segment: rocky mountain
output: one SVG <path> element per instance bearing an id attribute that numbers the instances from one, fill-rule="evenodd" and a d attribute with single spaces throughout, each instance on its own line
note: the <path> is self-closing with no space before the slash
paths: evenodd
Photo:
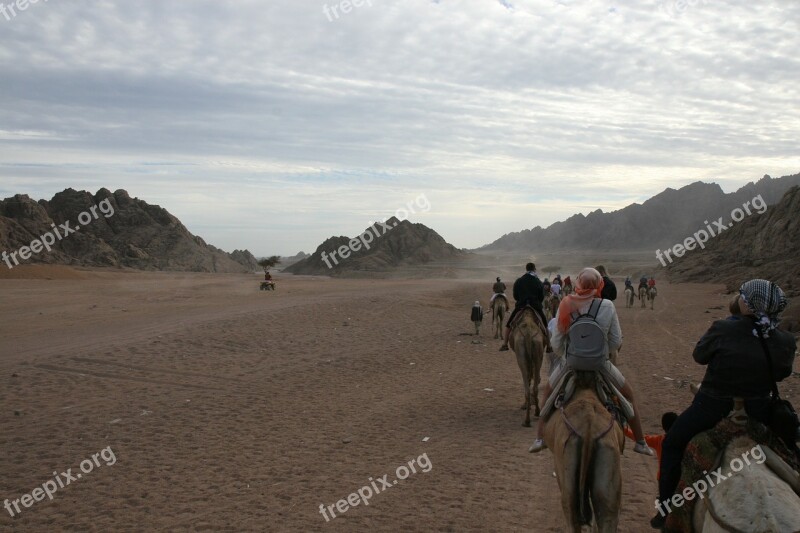
<path id="1" fill-rule="evenodd" d="M 667 266 L 667 272 L 672 281 L 681 281 L 725 283 L 729 291 L 736 291 L 741 283 L 749 279 L 760 278 L 774 281 L 781 286 L 790 298 L 800 299 L 800 196 L 800 186 L 790 189 L 776 205 L 770 207 L 762 214 L 746 218 L 707 242 L 705 249 L 693 249 Z M 800 301 L 795 301 L 787 313 L 791 329 L 800 332 Z"/>
<path id="2" fill-rule="evenodd" d="M 92 266 L 129 267 L 144 270 L 196 271 L 201 272 L 251 272 L 258 269 L 255 257 L 247 250 L 227 253 L 206 243 L 199 237 L 192 235 L 180 221 L 163 208 L 132 197 L 123 189 L 113 193 L 103 188 L 93 195 L 89 192 L 67 189 L 50 199 L 37 202 L 26 195 L 19 195 L 0 201 L 0 250 L 10 255 L 3 257 L 4 266 L 33 262 Z M 25 251 L 32 242 L 46 235 L 47 246 L 38 246 L 39 250 Z"/>
<path id="3" fill-rule="evenodd" d="M 620 210 L 606 213 L 599 209 L 586 215 L 578 214 L 544 228 L 538 226 L 532 229 L 507 234 L 477 251 L 545 252 L 576 249 L 608 251 L 662 249 L 671 246 L 705 226 L 704 220 L 715 220 L 720 216 L 728 216 L 731 210 L 760 194 L 767 205 L 775 204 L 790 187 L 800 184 L 800 174 L 774 179 L 767 175 L 755 183 L 751 182 L 735 192 L 726 194 L 719 185 L 696 182 L 677 190 L 669 188 L 641 204 L 632 204 Z"/>
<path id="4" fill-rule="evenodd" d="M 439 234 L 422 224 L 399 220 L 393 217 L 382 223 L 376 223 L 358 237 L 350 238 L 345 236 L 331 237 L 321 244 L 311 256 L 285 268 L 284 271 L 296 274 L 305 274 L 339 276 L 350 276 L 378 272 L 387 272 L 397 267 L 420 265 L 440 261 L 448 261 L 462 259 L 468 254 L 447 243 Z"/>
<path id="5" fill-rule="evenodd" d="M 293 256 L 281 257 L 281 262 L 279 266 L 284 269 L 290 265 L 298 262 L 311 256 L 311 254 L 306 253 L 302 251 Z"/>

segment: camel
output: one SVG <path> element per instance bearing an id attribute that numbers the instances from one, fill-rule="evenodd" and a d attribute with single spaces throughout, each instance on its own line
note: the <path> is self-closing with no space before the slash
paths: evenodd
<path id="1" fill-rule="evenodd" d="M 692 520 L 694 531 L 701 533 L 725 533 L 733 531 L 772 531 L 779 532 L 800 531 L 800 497 L 795 491 L 800 485 L 797 481 L 795 489 L 773 472 L 770 462 L 780 469 L 789 469 L 788 475 L 798 476 L 770 449 L 762 444 L 760 453 L 756 444 L 750 437 L 738 437 L 727 446 L 722 456 L 721 465 L 742 464 L 745 456 L 750 464 L 743 464 L 742 470 L 710 489 L 705 499 L 699 501 L 695 506 Z M 723 473 L 727 475 L 731 471 L 731 466 L 723 466 Z"/>
<path id="2" fill-rule="evenodd" d="M 638 296 L 641 302 L 641 308 L 645 308 L 646 306 L 646 301 L 648 293 L 648 289 L 644 286 L 640 286 L 638 290 Z"/>
<path id="3" fill-rule="evenodd" d="M 505 296 L 500 295 L 495 297 L 491 304 L 493 329 L 495 333 L 494 336 L 495 339 L 502 338 L 503 323 L 508 309 L 508 302 Z"/>
<path id="4" fill-rule="evenodd" d="M 549 322 L 552 318 L 556 316 L 560 302 L 560 299 L 552 293 L 548 293 L 545 297 L 543 301 L 543 307 L 547 321 Z"/>
<path id="5" fill-rule="evenodd" d="M 728 476 L 724 481 L 708 488 L 704 498 L 700 499 L 694 508 L 692 518 L 693 531 L 700 533 L 725 533 L 739 531 L 800 531 L 800 475 L 792 470 L 779 456 L 766 445 L 758 445 L 748 436 L 738 436 L 727 445 L 720 458 L 721 474 Z M 746 425 L 747 419 L 742 399 L 735 399 L 733 412 L 728 416 L 737 424 Z M 695 395 L 699 387 L 690 383 L 690 389 Z M 740 470 L 732 475 L 734 469 Z"/>
<path id="6" fill-rule="evenodd" d="M 620 456 L 625 445 L 622 429 L 596 395 L 594 384 L 596 377 L 594 373 L 577 372 L 577 388 L 571 400 L 559 411 L 554 411 L 545 426 L 544 440 L 553 453 L 557 480 L 560 488 L 562 509 L 565 517 L 567 532 L 580 532 L 583 525 L 595 524 L 594 532 L 603 533 L 616 532 L 620 515 L 622 482 Z"/>
<path id="7" fill-rule="evenodd" d="M 634 297 L 635 295 L 632 287 L 626 287 L 624 292 L 625 294 L 626 308 L 629 308 L 633 307 L 634 301 Z"/>
<path id="8" fill-rule="evenodd" d="M 654 286 L 649 289 L 647 293 L 647 297 L 650 302 L 651 309 L 652 311 L 653 307 L 654 300 L 657 295 L 657 290 L 655 286 Z"/>
<path id="9" fill-rule="evenodd" d="M 522 376 L 525 401 L 522 407 L 527 413 L 523 424 L 526 428 L 531 426 L 531 404 L 535 405 L 535 416 L 539 417 L 540 409 L 538 397 L 541 370 L 544 352 L 544 334 L 539 325 L 539 321 L 536 316 L 536 312 L 529 306 L 520 311 L 522 316 L 516 321 L 509 339 L 509 346 L 516 354 L 517 360 Z"/>

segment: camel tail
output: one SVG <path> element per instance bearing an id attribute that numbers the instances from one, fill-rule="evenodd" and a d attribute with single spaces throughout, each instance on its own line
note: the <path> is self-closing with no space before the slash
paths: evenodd
<path id="1" fill-rule="evenodd" d="M 591 525 L 592 519 L 592 511 L 590 501 L 589 487 L 590 483 L 589 477 L 593 460 L 594 442 L 591 438 L 580 437 L 579 444 L 581 448 L 581 457 L 578 474 L 578 489 L 576 497 L 579 499 L 577 508 L 578 508 L 580 523 L 583 525 Z M 591 435 L 591 428 L 587 428 L 586 434 Z"/>

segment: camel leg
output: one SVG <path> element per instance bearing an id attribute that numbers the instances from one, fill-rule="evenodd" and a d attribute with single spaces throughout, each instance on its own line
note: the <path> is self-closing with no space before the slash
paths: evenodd
<path id="1" fill-rule="evenodd" d="M 533 378 L 534 384 L 533 390 L 533 394 L 535 405 L 535 416 L 540 417 L 539 391 L 539 387 L 541 379 L 541 370 L 543 358 L 543 354 L 539 352 L 539 356 L 534 359 L 533 366 L 533 370 L 534 374 Z"/>
<path id="2" fill-rule="evenodd" d="M 597 533 L 613 533 L 617 531 L 621 502 L 622 485 L 620 471 L 620 462 L 618 453 L 612 448 L 613 443 L 601 441 L 595 449 L 595 455 L 593 463 L 594 467 L 592 477 L 591 496 Z"/>
<path id="3" fill-rule="evenodd" d="M 578 501 L 577 493 L 579 489 L 577 481 L 580 464 L 581 450 L 579 445 L 581 440 L 576 438 L 571 438 L 565 447 L 562 457 L 564 464 L 561 466 L 562 472 L 557 473 L 561 490 L 561 502 L 566 524 L 565 531 L 568 533 L 581 533 L 582 529 L 579 516 Z"/>
<path id="4" fill-rule="evenodd" d="M 531 386 L 530 379 L 531 370 L 530 369 L 527 347 L 525 347 L 522 354 L 517 353 L 518 365 L 522 374 L 524 394 L 525 396 L 525 402 L 523 406 L 526 412 L 525 420 L 522 426 L 530 427 L 531 394 L 530 389 Z"/>

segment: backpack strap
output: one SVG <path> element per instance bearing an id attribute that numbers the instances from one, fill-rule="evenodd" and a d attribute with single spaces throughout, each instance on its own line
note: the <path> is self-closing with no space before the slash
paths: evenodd
<path id="1" fill-rule="evenodd" d="M 587 313 L 592 319 L 596 320 L 599 312 L 600 307 L 602 303 L 602 299 L 598 298 L 594 298 Z"/>

